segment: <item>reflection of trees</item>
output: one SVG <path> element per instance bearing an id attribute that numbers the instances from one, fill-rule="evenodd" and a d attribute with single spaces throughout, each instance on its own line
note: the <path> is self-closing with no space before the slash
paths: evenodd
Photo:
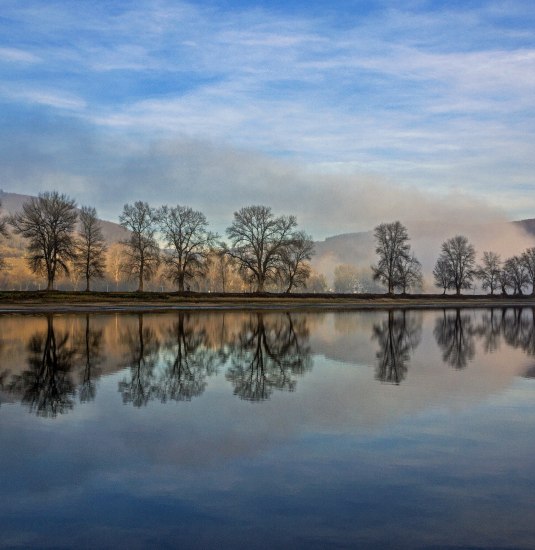
<path id="1" fill-rule="evenodd" d="M 69 333 L 57 334 L 54 330 L 53 315 L 47 315 L 47 328 L 45 332 L 37 332 L 31 338 L 28 346 L 29 354 L 28 364 L 29 368 L 20 375 L 14 376 L 11 381 L 8 389 L 13 392 L 22 393 L 22 402 L 29 404 L 30 411 L 35 411 L 39 416 L 54 417 L 65 412 L 73 407 L 73 398 L 75 394 L 75 387 L 71 379 L 71 372 L 76 351 L 75 347 L 69 347 Z"/>
<path id="2" fill-rule="evenodd" d="M 442 317 L 437 319 L 435 326 L 434 333 L 438 346 L 441 347 L 443 360 L 454 368 L 459 369 L 465 368 L 475 355 L 475 347 L 474 336 L 477 332 L 475 327 L 472 324 L 472 319 L 469 314 L 461 313 L 461 309 L 457 308 L 454 312 L 444 310 Z"/>
<path id="3" fill-rule="evenodd" d="M 79 391 L 79 397 L 81 402 L 87 402 L 94 399 L 96 391 L 95 379 L 100 375 L 100 370 L 98 366 L 103 360 L 101 348 L 101 343 L 103 330 L 97 330 L 92 328 L 90 322 L 90 315 L 86 313 L 85 320 L 85 329 L 77 336 L 77 347 L 80 352 L 82 360 L 81 371 L 81 381 Z"/>
<path id="4" fill-rule="evenodd" d="M 190 315 L 180 312 L 176 320 L 166 333 L 167 338 L 164 347 L 166 353 L 165 364 L 157 381 L 155 394 L 163 403 L 169 399 L 178 401 L 189 400 L 202 394 L 206 386 L 206 377 L 217 372 L 217 367 L 221 358 L 219 352 L 215 352 L 207 347 L 208 334 L 205 327 L 196 327 Z"/>
<path id="5" fill-rule="evenodd" d="M 525 308 L 518 307 L 502 310 L 502 327 L 504 339 L 508 345 L 515 348 L 519 348 L 529 355 L 535 355 L 535 337 L 534 330 L 535 308 Z"/>
<path id="6" fill-rule="evenodd" d="M 234 385 L 234 394 L 245 400 L 256 401 L 269 399 L 274 389 L 281 390 L 294 391 L 296 386 L 296 376 L 303 375 L 312 365 L 308 343 L 309 336 L 305 316 L 296 321 L 290 314 L 283 315 L 265 316 L 261 313 L 251 314 L 232 347 L 232 363 L 227 372 L 226 377 Z"/>
<path id="7" fill-rule="evenodd" d="M 487 353 L 493 353 L 499 348 L 502 329 L 502 322 L 504 310 L 500 310 L 492 307 L 490 310 L 482 315 L 481 322 L 475 329 L 474 332 L 478 337 L 482 338 L 482 344 L 483 350 Z"/>
<path id="8" fill-rule="evenodd" d="M 379 349 L 376 355 L 378 362 L 376 373 L 376 378 L 381 381 L 398 385 L 406 376 L 410 354 L 418 345 L 421 337 L 422 320 L 420 315 L 404 310 L 397 311 L 389 310 L 387 319 L 380 324 L 374 324 L 372 339 L 376 339 L 379 344 Z"/>
<path id="9" fill-rule="evenodd" d="M 511 307 L 513 308 L 492 308 L 489 313 L 483 315 L 480 323 L 476 328 L 474 332 L 483 339 L 483 347 L 486 352 L 494 352 L 499 346 L 500 340 L 503 336 L 504 341 L 511 347 L 521 349 L 529 355 L 535 355 L 535 308 Z"/>
<path id="10" fill-rule="evenodd" d="M 125 363 L 129 370 L 129 377 L 119 382 L 119 390 L 122 395 L 124 403 L 131 403 L 137 407 L 145 405 L 154 396 L 155 366 L 157 361 L 160 344 L 153 330 L 149 327 L 144 327 L 143 314 L 138 314 L 137 330 L 129 327 L 123 335 L 123 341 L 128 349 Z"/>

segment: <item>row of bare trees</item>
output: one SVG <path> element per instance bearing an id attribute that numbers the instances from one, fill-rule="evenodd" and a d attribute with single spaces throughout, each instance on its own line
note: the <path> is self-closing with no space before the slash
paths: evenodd
<path id="1" fill-rule="evenodd" d="M 226 275 L 230 265 L 250 289 L 262 292 L 274 285 L 288 292 L 301 287 L 305 288 L 311 276 L 310 260 L 314 252 L 312 237 L 298 228 L 295 216 L 277 216 L 267 206 L 247 206 L 234 213 L 234 219 L 226 231 L 227 242 L 221 241 L 219 235 L 209 230 L 208 222 L 203 213 L 182 205 L 153 208 L 147 202 L 138 201 L 133 204 L 125 204 L 119 222 L 128 232 L 128 236 L 121 244 L 120 271 L 136 281 L 138 291 L 143 291 L 145 282 L 150 281 L 161 267 L 164 278 L 182 292 L 189 289 L 191 283 L 203 279 L 215 257 L 221 269 L 222 291 L 226 291 Z M 54 191 L 41 194 L 24 203 L 21 211 L 0 221 L 0 236 L 8 237 L 8 226 L 27 243 L 26 257 L 30 271 L 46 278 L 48 290 L 53 289 L 57 276 L 73 272 L 85 281 L 85 290 L 90 290 L 91 282 L 105 276 L 107 244 L 95 208 L 85 206 L 78 210 L 73 199 Z M 475 280 L 480 280 L 482 288 L 493 294 L 499 289 L 505 295 L 509 289 L 514 295 L 521 295 L 527 287 L 535 294 L 535 247 L 504 261 L 494 252 L 484 251 L 481 265 L 477 265 L 475 249 L 465 236 L 458 235 L 445 241 L 433 271 L 436 286 L 460 294 L 462 290 L 472 288 Z M 372 267 L 373 279 L 384 285 L 389 293 L 405 293 L 422 288 L 422 265 L 411 250 L 407 228 L 397 221 L 378 225 L 374 231 L 378 261 Z M 362 288 L 354 274 L 342 272 L 347 266 L 339 266 L 335 278 L 335 289 L 340 292 L 361 292 Z M 0 256 L 0 268 L 5 267 L 5 261 Z"/>
<path id="2" fill-rule="evenodd" d="M 511 257 L 503 261 L 497 253 L 490 251 L 485 251 L 480 264 L 476 264 L 476 252 L 474 247 L 465 236 L 456 236 L 443 243 L 441 254 L 438 259 L 433 272 L 436 286 L 443 289 L 444 294 L 449 288 L 455 290 L 456 294 L 460 294 L 462 289 L 471 289 L 475 280 L 479 280 L 483 290 L 488 290 L 492 296 L 498 290 L 504 295 L 508 294 L 508 289 L 515 295 L 522 295 L 527 288 L 531 287 L 532 295 L 535 295 L 535 247 L 528 248 L 522 254 Z"/>
<path id="3" fill-rule="evenodd" d="M 312 237 L 297 228 L 295 216 L 276 216 L 267 206 L 248 206 L 234 213 L 234 220 L 226 231 L 229 243 L 219 242 L 220 236 L 210 231 L 204 214 L 186 206 L 153 208 L 146 202 L 138 201 L 133 204 L 125 204 L 119 222 L 128 232 L 128 237 L 122 243 L 121 269 L 137 282 L 137 291 L 143 291 L 145 282 L 152 279 L 159 267 L 163 265 L 165 277 L 181 291 L 187 290 L 190 282 L 205 275 L 208 267 L 208 258 L 216 256 L 222 265 L 232 263 L 242 278 L 259 292 L 264 292 L 268 283 L 276 283 L 288 292 L 299 287 L 305 287 L 311 272 L 309 261 L 314 253 Z M 31 271 L 46 278 L 48 291 L 53 289 L 57 276 L 75 270 L 85 281 L 88 292 L 92 281 L 104 277 L 107 246 L 96 210 L 91 207 L 83 207 L 78 211 L 74 200 L 55 191 L 42 194 L 24 203 L 21 211 L 0 221 L 0 235 L 8 236 L 7 225 L 11 226 L 15 234 L 21 236 L 27 242 L 27 261 Z"/>
<path id="4" fill-rule="evenodd" d="M 453 290 L 459 296 L 462 290 L 473 288 L 475 280 L 480 280 L 482 289 L 489 291 L 492 296 L 499 289 L 504 296 L 510 291 L 515 295 L 522 295 L 524 290 L 531 287 L 531 292 L 535 296 L 535 247 L 528 248 L 521 254 L 502 261 L 499 255 L 490 251 L 485 251 L 480 264 L 476 264 L 476 250 L 464 235 L 457 235 L 443 242 L 440 255 L 433 270 L 435 285 L 444 291 Z M 391 223 L 383 223 L 376 227 L 374 231 L 378 261 L 372 268 L 374 280 L 378 281 L 385 285 L 389 294 L 399 291 L 404 294 L 411 290 L 421 288 L 423 280 L 421 264 L 411 251 L 407 228 L 398 221 Z"/>
<path id="5" fill-rule="evenodd" d="M 309 261 L 314 253 L 312 238 L 304 232 L 297 230 L 297 222 L 294 216 L 275 216 L 270 208 L 265 206 L 247 206 L 234 213 L 234 220 L 226 231 L 230 244 L 218 241 L 219 235 L 208 230 L 208 223 L 203 213 L 184 206 L 153 208 L 146 203 L 140 201 L 130 205 L 126 204 L 120 218 L 121 225 L 130 231 L 130 238 L 124 242 L 126 248 L 127 268 L 138 279 L 138 290 L 143 290 L 143 284 L 153 276 L 160 262 L 164 263 L 166 277 L 174 282 L 180 291 L 185 291 L 187 281 L 203 276 L 206 271 L 208 254 L 214 252 L 221 257 L 225 256 L 235 263 L 242 278 L 255 286 L 257 292 L 264 292 L 267 283 L 277 281 L 286 287 L 286 292 L 290 292 L 293 288 L 304 287 L 310 274 Z M 160 254 L 157 237 L 159 233 L 165 244 L 164 254 Z"/>

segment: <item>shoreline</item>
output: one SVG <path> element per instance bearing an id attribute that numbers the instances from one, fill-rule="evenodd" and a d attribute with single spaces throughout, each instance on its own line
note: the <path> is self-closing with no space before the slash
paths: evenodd
<path id="1" fill-rule="evenodd" d="M 387 309 L 431 309 L 513 307 L 535 307 L 535 296 L 445 295 L 428 294 L 388 296 L 384 294 L 366 294 L 354 295 L 332 294 L 242 294 L 172 293 L 136 293 L 70 292 L 56 291 L 48 292 L 14 291 L 12 292 L 0 292 L 0 313 L 26 313 L 107 312 L 111 313 L 124 312 L 158 312 L 184 310 L 195 311 L 240 310 L 311 311 L 341 311 Z"/>

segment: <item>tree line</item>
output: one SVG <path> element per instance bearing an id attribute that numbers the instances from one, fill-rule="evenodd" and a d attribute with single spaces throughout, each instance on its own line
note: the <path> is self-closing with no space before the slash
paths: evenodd
<path id="1" fill-rule="evenodd" d="M 165 280 L 181 292 L 189 290 L 192 284 L 203 279 L 215 264 L 220 276 L 222 291 L 227 291 L 227 278 L 231 270 L 252 290 L 260 293 L 276 287 L 287 292 L 312 284 L 321 291 L 327 290 L 326 277 L 312 272 L 310 261 L 314 253 L 313 237 L 299 229 L 295 216 L 276 216 L 269 207 L 257 205 L 243 207 L 234 213 L 233 221 L 226 230 L 226 243 L 217 233 L 211 232 L 205 214 L 190 207 L 180 205 L 155 208 L 142 201 L 124 205 L 119 224 L 128 231 L 126 238 L 120 242 L 120 251 L 111 257 L 95 207 L 82 206 L 78 211 L 75 201 L 66 195 L 54 191 L 43 193 L 24 203 L 20 212 L 0 219 L 0 237 L 9 237 L 9 228 L 25 242 L 27 265 L 32 273 L 45 278 L 47 291 L 53 289 L 58 276 L 73 274 L 85 281 L 85 289 L 89 292 L 93 281 L 104 278 L 106 270 L 112 269 L 116 282 L 120 272 L 135 281 L 138 292 L 160 271 Z M 485 251 L 478 265 L 474 246 L 462 235 L 457 235 L 443 242 L 433 273 L 435 285 L 444 291 L 453 290 L 458 295 L 479 281 L 482 288 L 492 295 L 496 293 L 522 295 L 528 287 L 535 295 L 535 247 L 526 249 L 522 254 L 504 260 L 495 252 Z M 421 289 L 423 285 L 422 265 L 412 250 L 407 228 L 399 221 L 381 224 L 374 228 L 377 262 L 371 267 L 373 281 L 384 286 L 388 294 L 404 294 Z M 355 267 L 340 264 L 335 270 L 335 291 L 359 293 L 364 290 Z M 7 268 L 5 259 L 0 256 L 0 268 Z"/>
<path id="2" fill-rule="evenodd" d="M 460 295 L 463 290 L 472 289 L 476 280 L 480 281 L 482 289 L 489 291 L 492 296 L 499 290 L 504 296 L 510 292 L 515 295 L 522 295 L 527 288 L 531 287 L 532 295 L 535 295 L 535 247 L 528 248 L 521 254 L 502 261 L 500 255 L 491 251 L 485 251 L 480 263 L 476 263 L 476 252 L 474 247 L 464 235 L 457 235 L 442 242 L 440 254 L 433 269 L 435 286 L 442 289 L 444 294 L 449 290 L 454 290 L 456 295 Z M 411 252 L 407 228 L 397 221 L 392 223 L 383 223 L 375 228 L 376 252 L 379 258 L 377 264 L 372 267 L 373 277 L 385 285 L 389 294 L 397 291 L 404 294 L 411 290 L 421 288 L 423 280 L 421 264 Z"/>
<path id="3" fill-rule="evenodd" d="M 226 231 L 229 243 L 221 241 L 219 234 L 209 231 L 207 219 L 203 213 L 182 205 L 153 208 L 147 202 L 138 201 L 133 204 L 125 204 L 119 219 L 122 227 L 128 230 L 128 237 L 121 242 L 121 270 L 137 282 L 137 291 L 143 291 L 145 283 L 153 278 L 159 268 L 163 267 L 164 277 L 173 283 L 182 292 L 188 289 L 190 282 L 205 275 L 208 268 L 209 259 L 217 258 L 223 267 L 231 263 L 242 278 L 259 292 L 264 292 L 267 284 L 276 283 L 288 293 L 293 289 L 305 286 L 311 272 L 309 261 L 314 253 L 312 238 L 306 232 L 299 230 L 295 216 L 277 216 L 267 206 L 247 206 L 234 213 L 233 221 Z M 0 220 L 0 235 L 8 237 L 8 226 L 26 242 L 26 259 L 31 272 L 45 278 L 47 290 L 52 290 L 58 275 L 67 275 L 73 271 L 82 277 L 87 291 L 91 290 L 91 282 L 105 276 L 107 246 L 95 208 L 83 206 L 78 212 L 74 199 L 55 191 L 43 193 L 24 203 L 21 211 Z"/>

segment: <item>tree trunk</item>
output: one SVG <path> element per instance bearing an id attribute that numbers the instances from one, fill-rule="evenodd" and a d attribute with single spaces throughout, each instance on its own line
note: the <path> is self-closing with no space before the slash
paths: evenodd
<path id="1" fill-rule="evenodd" d="M 88 276 L 86 279 L 86 287 L 85 291 L 88 292 L 90 291 L 90 279 Z"/>
<path id="2" fill-rule="evenodd" d="M 137 292 L 143 292 L 144 288 L 144 285 L 142 272 L 140 272 L 138 282 L 138 287 Z"/>

